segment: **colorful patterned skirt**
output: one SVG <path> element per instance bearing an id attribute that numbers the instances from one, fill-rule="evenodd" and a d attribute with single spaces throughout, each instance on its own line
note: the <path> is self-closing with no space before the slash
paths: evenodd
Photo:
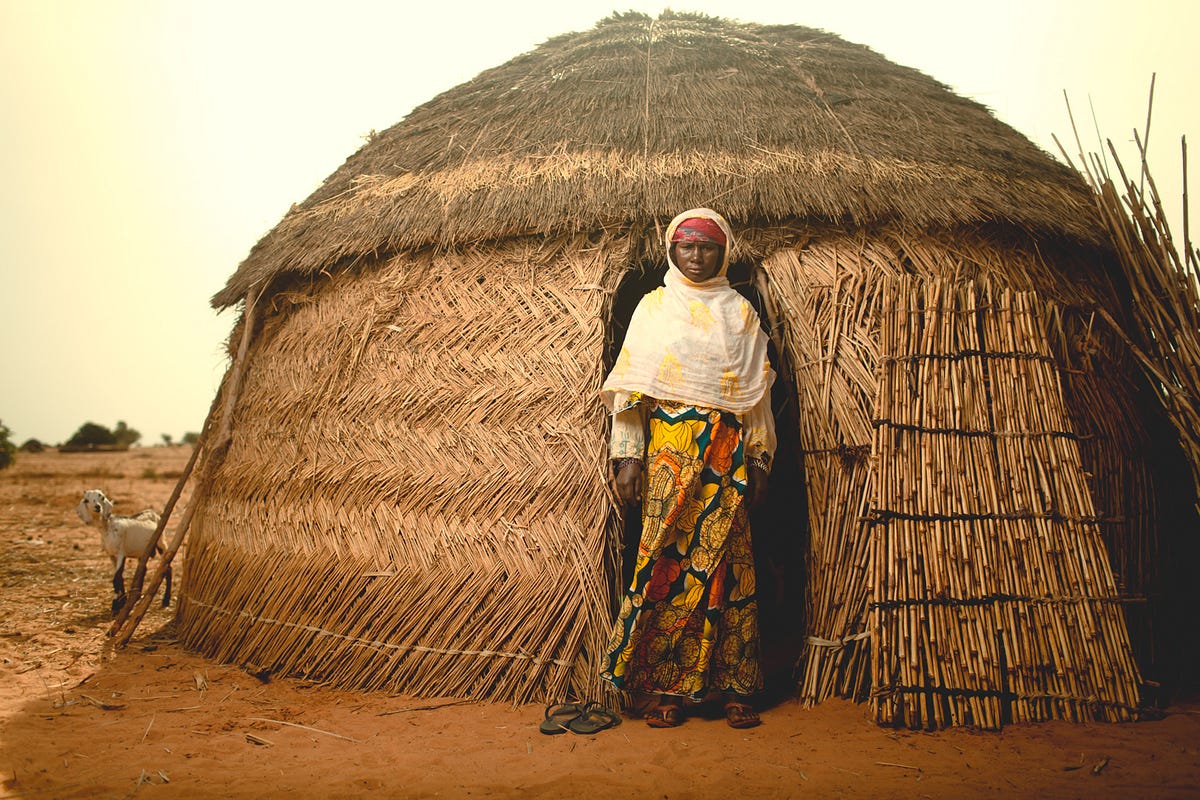
<path id="1" fill-rule="evenodd" d="M 732 413 L 661 403 L 649 414 L 643 525 L 633 579 L 615 623 L 601 675 L 619 689 L 700 699 L 712 690 L 748 695 L 762 688 L 753 553 L 745 503 L 746 478 L 741 425 Z"/>

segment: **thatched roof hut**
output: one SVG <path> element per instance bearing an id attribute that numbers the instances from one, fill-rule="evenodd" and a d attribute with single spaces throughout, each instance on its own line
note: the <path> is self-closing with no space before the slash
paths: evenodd
<path id="1" fill-rule="evenodd" d="M 774 635 L 802 646 L 801 697 L 870 696 L 880 721 L 996 726 L 1008 719 L 1127 718 L 1138 701 L 1138 677 L 1121 605 L 1152 582 L 1156 521 L 1135 369 L 1088 322 L 1096 305 L 1123 314 L 1088 190 L 1075 175 L 976 104 L 866 48 L 802 26 L 767 26 L 670 13 L 613 15 L 588 32 L 566 34 L 438 96 L 368 142 L 255 246 L 213 303 L 247 305 L 237 333 L 250 347 L 221 393 L 232 439 L 212 445 L 208 477 L 197 490 L 179 619 L 184 642 L 216 657 L 354 687 L 525 700 L 599 695 L 597 665 L 618 590 L 622 528 L 606 479 L 606 418 L 596 393 L 624 315 L 664 268 L 658 231 L 679 209 L 705 204 L 722 210 L 740 232 L 737 276 L 769 325 L 781 374 L 777 406 L 783 436 L 772 502 L 755 529 L 777 573 Z"/>

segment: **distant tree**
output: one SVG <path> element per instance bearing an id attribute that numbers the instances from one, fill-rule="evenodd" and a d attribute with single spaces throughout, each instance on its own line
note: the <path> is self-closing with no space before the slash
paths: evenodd
<path id="1" fill-rule="evenodd" d="M 10 430 L 0 420 L 0 470 L 10 466 L 15 462 L 16 454 L 16 448 L 10 440 Z"/>
<path id="2" fill-rule="evenodd" d="M 160 435 L 165 446 L 171 447 L 173 443 L 173 440 L 170 434 L 162 433 Z"/>
<path id="3" fill-rule="evenodd" d="M 183 435 L 181 442 L 184 444 L 193 446 L 199 441 L 199 433 L 193 432 L 188 432 Z"/>
<path id="4" fill-rule="evenodd" d="M 67 446 L 112 445 L 117 443 L 114 433 L 106 427 L 89 421 L 84 423 L 70 438 L 67 442 Z"/>
<path id="5" fill-rule="evenodd" d="M 141 433 L 135 429 L 128 427 L 124 421 L 118 421 L 113 432 L 115 443 L 120 446 L 127 447 L 132 445 L 141 439 Z"/>
<path id="6" fill-rule="evenodd" d="M 39 439 L 31 438 L 22 443 L 19 449 L 21 452 L 36 453 L 44 452 L 45 446 Z"/>

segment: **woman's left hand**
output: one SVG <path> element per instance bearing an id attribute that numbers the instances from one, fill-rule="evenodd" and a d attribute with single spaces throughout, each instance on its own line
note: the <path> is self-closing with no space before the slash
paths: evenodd
<path id="1" fill-rule="evenodd" d="M 766 471 L 754 464 L 748 464 L 748 471 L 747 500 L 748 508 L 753 509 L 761 505 L 767 498 L 769 477 Z"/>
<path id="2" fill-rule="evenodd" d="M 616 476 L 616 491 L 619 498 L 625 505 L 635 505 L 641 501 L 644 487 L 642 462 L 635 460 L 630 460 L 624 464 Z"/>

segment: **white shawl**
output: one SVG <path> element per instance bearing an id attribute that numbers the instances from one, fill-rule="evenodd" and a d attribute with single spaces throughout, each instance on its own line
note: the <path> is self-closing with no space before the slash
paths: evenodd
<path id="1" fill-rule="evenodd" d="M 637 391 L 651 397 L 742 414 L 754 407 L 771 387 L 775 376 L 767 358 L 767 338 L 760 328 L 758 316 L 751 305 L 730 287 L 726 276 L 733 240 L 727 221 L 710 209 L 694 209 L 676 216 L 666 231 L 669 265 L 664 284 L 643 297 L 634 313 L 618 357 L 600 392 L 610 411 L 617 411 L 631 392 Z M 715 277 L 697 284 L 684 277 L 670 257 L 670 241 L 680 221 L 703 216 L 716 222 L 728 237 L 723 260 Z"/>

